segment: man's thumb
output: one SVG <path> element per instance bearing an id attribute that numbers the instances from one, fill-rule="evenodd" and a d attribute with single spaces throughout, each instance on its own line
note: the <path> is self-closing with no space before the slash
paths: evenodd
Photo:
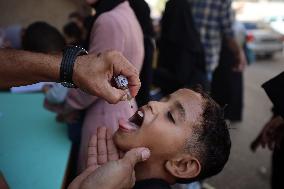
<path id="1" fill-rule="evenodd" d="M 136 148 L 132 149 L 126 153 L 122 160 L 125 161 L 126 161 L 132 165 L 134 167 L 136 163 L 143 161 L 146 161 L 150 156 L 150 150 L 148 148 L 140 147 L 141 148 Z"/>

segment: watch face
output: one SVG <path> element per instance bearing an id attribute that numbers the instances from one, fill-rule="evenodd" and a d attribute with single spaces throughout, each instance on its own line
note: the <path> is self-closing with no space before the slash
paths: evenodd
<path id="1" fill-rule="evenodd" d="M 61 85 L 68 88 L 76 88 L 76 85 L 72 83 L 65 82 L 61 82 Z"/>

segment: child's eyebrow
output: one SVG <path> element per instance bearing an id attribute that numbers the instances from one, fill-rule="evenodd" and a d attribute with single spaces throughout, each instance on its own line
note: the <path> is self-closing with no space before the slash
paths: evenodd
<path id="1" fill-rule="evenodd" d="M 178 110 L 178 113 L 182 120 L 183 121 L 185 121 L 185 110 L 181 103 L 178 101 L 175 102 L 175 106 Z"/>
<path id="2" fill-rule="evenodd" d="M 185 116 L 186 118 L 185 113 L 186 115 L 184 107 L 182 105 L 179 101 L 175 101 L 174 103 L 176 108 L 177 108 L 179 116 L 183 122 L 184 120 L 185 122 Z M 172 95 L 170 94 L 171 95 L 167 95 L 167 96 L 163 98 L 166 102 L 167 101 L 171 99 Z"/>

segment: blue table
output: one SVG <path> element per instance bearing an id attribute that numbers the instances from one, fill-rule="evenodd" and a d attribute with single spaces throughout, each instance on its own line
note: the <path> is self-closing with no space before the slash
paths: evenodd
<path id="1" fill-rule="evenodd" d="M 0 170 L 5 177 L 11 189 L 57 189 L 62 187 L 63 182 L 69 158 L 71 147 L 71 143 L 68 139 L 66 126 L 55 121 L 55 114 L 48 111 L 43 108 L 43 94 L 20 94 L 0 93 Z"/>

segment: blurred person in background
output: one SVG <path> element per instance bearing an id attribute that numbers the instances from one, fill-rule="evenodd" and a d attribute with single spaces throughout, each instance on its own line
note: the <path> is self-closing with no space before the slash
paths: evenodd
<path id="1" fill-rule="evenodd" d="M 140 71 L 143 61 L 144 56 L 143 35 L 141 28 L 133 11 L 130 6 L 128 1 L 124 0 L 87 0 L 86 2 L 97 11 L 93 19 L 93 23 L 92 28 L 88 35 L 87 39 L 89 43 L 89 53 L 97 55 L 108 50 L 115 50 L 119 51 Z M 60 113 L 67 116 L 79 110 L 85 110 L 85 117 L 83 121 L 78 167 L 79 172 L 83 171 L 86 167 L 87 146 L 91 135 L 96 133 L 97 127 L 106 126 L 115 130 L 117 129 L 117 123 L 119 118 L 124 118 L 128 119 L 137 108 L 131 108 L 128 102 L 120 102 L 116 105 L 110 104 L 103 99 L 89 95 L 79 90 L 71 89 L 68 93 L 67 97 Z"/>
<path id="2" fill-rule="evenodd" d="M 242 121 L 243 99 L 243 89 L 244 91 L 243 82 L 243 73 L 239 71 L 234 71 L 234 65 L 236 65 L 238 60 L 231 48 L 228 46 L 228 42 L 225 37 L 222 41 L 219 63 L 217 67 L 214 71 L 211 86 L 211 94 L 214 100 L 216 100 L 222 107 L 227 105 L 225 113 L 225 118 L 231 121 Z M 235 39 L 238 43 L 238 45 L 244 49 L 246 45 L 246 32 L 244 27 L 242 23 L 235 21 L 233 27 L 235 35 Z"/>
<path id="3" fill-rule="evenodd" d="M 83 46 L 84 44 L 84 37 L 82 31 L 75 22 L 70 22 L 66 24 L 65 24 L 63 28 L 64 36 L 66 41 L 68 45 L 72 45 Z"/>
<path id="4" fill-rule="evenodd" d="M 81 31 L 83 35 L 84 36 L 85 36 L 87 31 L 86 30 L 85 24 L 84 23 L 85 17 L 78 12 L 73 12 L 69 14 L 68 18 L 69 22 L 72 22 L 76 24 L 77 26 Z"/>
<path id="5" fill-rule="evenodd" d="M 211 81 L 212 79 L 212 73 L 218 64 L 219 60 L 220 53 L 222 41 L 224 39 L 229 48 L 232 52 L 236 60 L 234 67 L 234 71 L 243 71 L 246 64 L 246 59 L 242 47 L 238 43 L 235 36 L 234 27 L 235 20 L 233 11 L 231 6 L 232 0 L 206 0 L 208 1 L 191 0 L 192 11 L 195 27 L 200 35 L 200 39 L 202 43 L 205 54 L 206 68 L 208 76 L 208 80 Z"/>
<path id="6" fill-rule="evenodd" d="M 88 49 L 88 42 L 86 41 L 87 39 L 88 31 L 90 31 L 92 26 L 92 15 L 83 15 L 78 12 L 73 12 L 69 14 L 68 18 L 68 22 L 63 28 L 64 33 L 66 38 L 67 44 L 69 40 L 69 43 L 74 43 L 83 47 L 86 49 Z"/>
<path id="7" fill-rule="evenodd" d="M 231 7 L 231 1 L 227 0 L 223 1 L 219 0 L 209 0 L 205 1 L 193 0 L 188 1 L 184 0 L 169 0 L 166 5 L 162 21 L 162 30 L 159 48 L 159 56 L 157 74 L 157 85 L 161 87 L 164 93 L 168 93 L 177 88 L 183 87 L 191 87 L 197 84 L 201 84 L 205 89 L 209 90 L 212 77 L 212 73 L 218 64 L 222 39 L 226 40 L 228 46 L 234 54 L 236 61 L 233 70 L 242 71 L 246 62 L 243 51 L 238 44 L 234 36 L 233 26 L 234 20 Z"/>
<path id="8" fill-rule="evenodd" d="M 270 120 L 266 123 L 264 127 L 260 133 L 252 143 L 251 146 L 252 151 L 255 151 L 260 145 L 264 148 L 267 147 L 271 150 L 273 150 L 272 161 L 271 189 L 280 189 L 284 188 L 283 176 L 284 174 L 284 92 L 283 88 L 284 84 L 284 71 L 282 73 L 278 75 L 270 80 L 264 83 L 262 86 L 273 104 L 273 115 Z"/>
<path id="9" fill-rule="evenodd" d="M 198 84 L 202 85 L 206 90 L 208 87 L 208 83 L 205 64 L 204 53 L 199 37 L 199 32 L 195 29 L 191 5 L 187 0 L 169 0 L 166 5 L 164 13 L 161 22 L 161 32 L 158 45 L 159 51 L 157 68 L 154 73 L 154 84 L 161 88 L 162 96 L 167 95 L 178 89 L 183 87 L 190 88 L 194 87 Z"/>
<path id="10" fill-rule="evenodd" d="M 81 38 L 82 42 L 80 44 L 84 49 L 88 50 L 89 48 L 89 35 L 93 25 L 94 19 L 93 19 L 95 12 L 95 11 L 91 6 L 92 10 L 89 13 L 85 14 L 83 14 L 77 11 L 75 12 L 70 13 L 68 16 L 68 22 L 66 25 L 68 25 L 68 23 L 72 23 L 72 25 L 75 24 L 77 29 L 78 27 L 79 29 L 81 34 Z M 68 32 L 66 33 L 71 33 L 69 32 Z M 86 12 L 88 12 L 87 10 Z M 74 27 L 73 25 L 72 27 Z"/>
<path id="11" fill-rule="evenodd" d="M 33 51 L 33 52 L 52 53 L 57 53 L 62 51 L 65 46 L 65 41 L 63 37 L 59 31 L 54 27 L 45 22 L 37 22 L 30 24 L 26 29 L 23 35 L 22 42 L 22 46 L 24 50 Z"/>
<path id="12" fill-rule="evenodd" d="M 152 69 L 153 57 L 155 48 L 155 44 L 154 37 L 155 37 L 154 30 L 152 23 L 152 20 L 150 16 L 151 11 L 146 1 L 144 0 L 129 0 L 129 3 L 135 14 L 138 20 L 143 32 L 144 38 L 144 59 L 142 69 L 140 75 L 141 83 L 141 87 L 136 98 L 137 103 L 138 107 L 139 107 L 146 104 L 150 101 L 150 92 L 152 81 L 153 67 Z"/>

